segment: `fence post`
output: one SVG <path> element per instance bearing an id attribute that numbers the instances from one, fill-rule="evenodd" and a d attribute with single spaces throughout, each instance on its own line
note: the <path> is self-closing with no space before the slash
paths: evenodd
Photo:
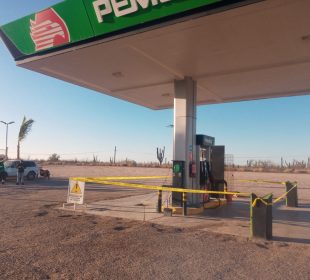
<path id="1" fill-rule="evenodd" d="M 262 198 L 257 197 L 256 195 L 252 193 L 250 201 L 250 221 L 251 235 L 252 237 L 263 238 L 268 240 L 272 239 L 272 194 L 267 195 Z"/>
<path id="2" fill-rule="evenodd" d="M 287 195 L 286 196 L 286 206 L 289 207 L 298 207 L 298 195 L 297 184 L 296 182 L 294 183 L 288 181 L 285 183 Z"/>
<path id="3" fill-rule="evenodd" d="M 187 193 L 184 192 L 182 198 L 182 200 L 183 204 L 182 202 L 183 208 L 182 208 L 183 210 L 183 216 L 187 216 Z"/>
<path id="4" fill-rule="evenodd" d="M 158 213 L 162 213 L 162 190 L 159 190 L 158 192 L 158 196 L 157 211 Z"/>

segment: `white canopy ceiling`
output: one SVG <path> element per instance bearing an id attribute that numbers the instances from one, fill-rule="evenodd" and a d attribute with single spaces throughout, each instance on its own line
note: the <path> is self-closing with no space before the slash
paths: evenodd
<path id="1" fill-rule="evenodd" d="M 132 35 L 89 44 L 40 57 L 32 58 L 19 62 L 20 66 L 78 85 L 106 94 L 154 109 L 173 108 L 173 80 L 191 76 L 198 83 L 198 104 L 207 104 L 307 94 L 310 94 L 310 0 L 268 0 L 211 15 L 207 15 Z"/>

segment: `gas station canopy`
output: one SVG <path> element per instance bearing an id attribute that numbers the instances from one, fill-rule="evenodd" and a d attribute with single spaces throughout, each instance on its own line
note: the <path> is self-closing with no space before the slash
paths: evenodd
<path id="1" fill-rule="evenodd" d="M 206 104 L 310 94 L 310 0 L 229 1 L 209 0 L 67 0 L 50 8 L 0 27 L 0 34 L 19 66 L 134 103 L 154 109 L 173 108 L 174 96 L 174 81 L 190 77 L 197 82 L 197 104 Z"/>

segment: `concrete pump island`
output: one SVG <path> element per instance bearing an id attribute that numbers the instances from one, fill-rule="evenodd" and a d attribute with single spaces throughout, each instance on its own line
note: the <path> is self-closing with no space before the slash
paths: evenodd
<path id="1" fill-rule="evenodd" d="M 284 246 L 298 246 L 309 256 L 310 230 L 310 207 L 309 178 L 294 174 L 240 174 L 229 172 L 225 144 L 217 144 L 216 135 L 196 134 L 197 106 L 240 101 L 303 95 L 310 94 L 310 1 L 305 0 L 121 0 L 68 0 L 0 27 L 0 35 L 16 62 L 17 66 L 33 71 L 155 110 L 173 108 L 173 156 L 171 169 L 135 169 L 134 174 L 125 168 L 109 169 L 110 175 L 102 169 L 100 174 L 89 170 L 81 170 L 81 174 L 69 173 L 69 187 L 65 190 L 66 181 L 58 181 L 63 194 L 67 191 L 67 202 L 60 205 L 56 203 L 53 207 L 64 216 L 98 220 L 105 219 L 113 224 L 119 234 L 128 227 L 114 225 L 115 221 L 137 227 L 143 232 L 143 225 L 171 234 L 184 244 L 187 238 L 179 239 L 178 234 L 185 230 L 189 239 L 195 239 L 194 234 L 210 234 L 210 244 L 220 236 L 227 234 L 227 242 L 241 238 L 239 245 L 251 251 L 252 247 L 246 243 L 256 244 L 260 248 L 284 251 L 279 260 L 289 256 L 289 250 Z M 250 265 L 258 275 L 254 275 L 237 266 L 232 277 L 228 277 L 223 266 L 219 275 L 209 269 L 210 277 L 200 274 L 184 274 L 189 279 L 225 279 L 238 278 L 238 271 L 243 271 L 239 276 L 245 278 L 261 279 L 254 265 Z M 267 279 L 281 279 L 289 274 L 291 279 L 307 278 L 310 273 L 301 257 L 297 260 L 304 266 L 302 273 L 296 272 L 298 264 L 291 264 L 291 274 L 283 267 L 283 273 L 268 267 Z M 181 271 L 165 269 L 167 273 L 156 274 L 159 279 L 183 279 Z M 135 272 L 124 277 L 130 279 L 136 277 L 151 279 L 152 272 L 139 274 Z M 121 279 L 115 269 L 112 276 L 104 278 Z M 142 243 L 129 234 L 129 239 L 135 243 Z M 220 252 L 226 250 L 221 240 Z M 170 236 L 166 241 L 176 245 Z M 233 253 L 230 258 L 239 259 Z M 153 255 L 155 264 L 158 258 Z"/>

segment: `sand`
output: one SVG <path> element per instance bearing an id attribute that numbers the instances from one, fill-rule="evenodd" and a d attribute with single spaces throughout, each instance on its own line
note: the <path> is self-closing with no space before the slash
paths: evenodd
<path id="1" fill-rule="evenodd" d="M 0 207 L 1 211 L 0 222 L 0 279 L 310 279 L 310 245 L 270 241 L 254 240 L 181 227 L 160 226 L 149 222 L 142 222 L 116 218 L 92 216 L 87 214 L 67 212 L 58 209 L 67 197 L 67 176 L 87 176 L 168 175 L 169 169 L 150 168 L 86 167 L 49 167 L 53 177 L 50 181 L 40 179 L 35 182 L 26 182 L 26 186 L 16 186 L 12 180 L 0 188 Z M 237 173 L 236 178 L 260 178 L 280 180 L 298 180 L 305 193 L 310 193 L 307 184 L 310 180 L 310 176 L 293 174 L 291 179 L 289 174 Z M 116 190 L 95 188 L 88 192 L 87 199 L 93 201 L 124 197 L 144 192 L 140 190 Z M 269 191 L 267 187 L 260 192 Z M 241 187 L 247 189 L 248 184 Z"/>

